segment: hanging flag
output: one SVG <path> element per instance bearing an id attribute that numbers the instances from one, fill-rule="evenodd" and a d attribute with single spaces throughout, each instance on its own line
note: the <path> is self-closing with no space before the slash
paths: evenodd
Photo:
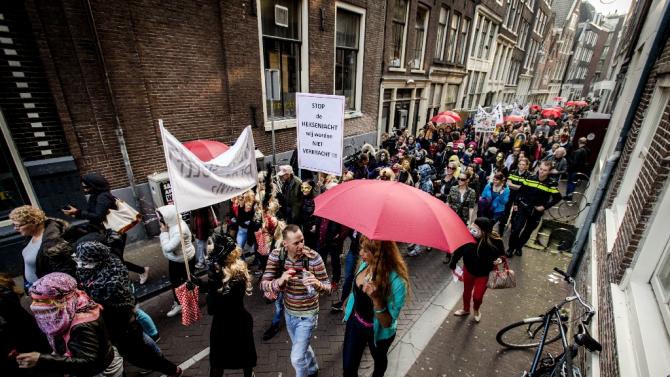
<path id="1" fill-rule="evenodd" d="M 257 171 L 255 157 L 255 147 L 250 125 L 246 127 L 233 146 L 227 151 L 208 161 L 202 161 L 190 151 L 162 126 L 162 121 L 159 121 L 168 173 L 174 202 L 180 212 L 184 212 L 212 205 L 232 198 L 242 194 L 256 185 L 257 181 Z"/>

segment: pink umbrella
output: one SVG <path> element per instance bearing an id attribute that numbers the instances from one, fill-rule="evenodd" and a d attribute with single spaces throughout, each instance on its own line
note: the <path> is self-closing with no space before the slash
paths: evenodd
<path id="1" fill-rule="evenodd" d="M 457 120 L 451 116 L 447 115 L 437 115 L 433 117 L 432 116 L 431 120 L 433 123 L 440 124 L 453 124 L 457 122 Z"/>
<path id="2" fill-rule="evenodd" d="M 506 117 L 503 119 L 507 122 L 513 122 L 517 123 L 520 122 L 524 122 L 524 117 L 519 115 L 510 115 Z"/>
<path id="3" fill-rule="evenodd" d="M 543 120 L 539 120 L 535 123 L 538 125 L 545 123 L 546 123 L 551 126 L 556 126 L 557 124 L 554 120 L 550 119 L 541 119 Z"/>
<path id="4" fill-rule="evenodd" d="M 576 106 L 580 106 L 582 107 L 590 105 L 587 103 L 589 102 L 583 101 L 576 101 L 575 104 Z"/>
<path id="5" fill-rule="evenodd" d="M 227 151 L 230 147 L 223 143 L 217 141 L 209 140 L 195 140 L 186 142 L 182 144 L 202 161 L 209 161 L 215 158 L 221 154 Z"/>
<path id="6" fill-rule="evenodd" d="M 428 246 L 450 252 L 467 243 L 474 241 L 466 226 L 456 213 L 445 203 L 423 191 L 399 182 L 376 180 L 354 180 L 340 184 L 315 198 L 316 208 L 314 214 L 354 229 L 372 239 L 405 242 Z"/>
<path id="7" fill-rule="evenodd" d="M 452 111 L 442 111 L 444 112 L 440 112 L 436 115 L 446 115 L 451 117 L 457 121 L 461 121 L 462 120 L 461 116 L 457 113 Z"/>

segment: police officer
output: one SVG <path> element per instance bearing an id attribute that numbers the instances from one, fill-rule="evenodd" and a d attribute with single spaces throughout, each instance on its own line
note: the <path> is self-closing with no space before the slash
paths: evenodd
<path id="1" fill-rule="evenodd" d="M 506 205 L 505 211 L 504 220 L 499 223 L 499 234 L 503 236 L 511 210 L 515 202 L 519 192 L 519 190 L 523 185 L 523 181 L 531 175 L 531 173 L 529 169 L 530 165 L 529 159 L 525 157 L 521 157 L 517 164 L 517 169 L 511 171 L 510 175 L 508 177 L 507 184 L 510 190 L 509 199 Z"/>
<path id="2" fill-rule="evenodd" d="M 519 189 L 517 198 L 515 204 L 516 209 L 512 221 L 512 225 L 507 254 L 509 257 L 514 254 L 522 256 L 522 248 L 529 239 L 532 233 L 539 223 L 545 211 L 557 203 L 561 200 L 561 195 L 558 189 L 558 181 L 549 175 L 553 165 L 548 161 L 541 161 L 539 168 L 538 173 L 530 176 L 522 181 L 522 185 Z"/>

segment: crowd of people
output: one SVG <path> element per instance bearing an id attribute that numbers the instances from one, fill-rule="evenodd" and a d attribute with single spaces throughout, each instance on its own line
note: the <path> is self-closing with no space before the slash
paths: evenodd
<path id="1" fill-rule="evenodd" d="M 167 314 L 170 318 L 183 311 L 175 290 L 190 278 L 205 289 L 208 314 L 213 316 L 210 338 L 210 376 L 222 376 L 225 369 L 242 369 L 245 376 L 251 376 L 257 360 L 252 318 L 243 301 L 257 286 L 267 301 L 274 303 L 275 315 L 261 340 L 271 339 L 281 330 L 282 316 L 291 342 L 290 360 L 297 376 L 316 376 L 320 367 L 309 341 L 318 321 L 320 295 L 340 295 L 330 309 L 335 314 L 342 312 L 346 325 L 342 363 L 344 376 L 356 376 L 364 349 L 368 347 L 374 361 L 374 376 L 383 376 L 387 367 L 387 353 L 397 331 L 397 320 L 410 292 L 410 279 L 404 257 L 416 257 L 431 250 L 419 244 L 399 245 L 392 241 L 371 240 L 355 230 L 315 215 L 315 197 L 346 181 L 363 178 L 396 181 L 416 187 L 450 206 L 477 241 L 446 254 L 446 263 L 456 271 L 462 258 L 463 306 L 455 315 L 469 315 L 471 306 L 477 323 L 489 273 L 502 257 L 518 256 L 545 212 L 561 200 L 571 200 L 577 174 L 588 174 L 588 150 L 586 138 L 571 144 L 583 109 L 570 108 L 549 122 L 533 111 L 522 121 L 505 122 L 489 133 L 479 133 L 471 118 L 461 126 L 429 123 L 414 136 L 401 129 L 393 135 L 384 134 L 378 148 L 368 144 L 349 159 L 342 177 L 306 172 L 299 178 L 296 166 L 282 165 L 259 173 L 257 187 L 231 200 L 228 215 L 220 222 L 211 206 L 193 212 L 187 225 L 173 205 L 157 208 L 156 215 L 160 224 L 160 247 L 167 261 L 174 302 Z M 88 226 L 72 226 L 63 220 L 47 217 L 40 209 L 26 205 L 13 210 L 9 216 L 16 230 L 28 240 L 23 252 L 24 287 L 30 298 L 31 317 L 20 305 L 21 290 L 8 275 L 0 275 L 0 324 L 2 368 L 16 375 L 122 376 L 124 360 L 138 367 L 180 377 L 182 370 L 163 356 L 157 342 L 160 336 L 150 316 L 137 307 L 128 272 L 138 273 L 140 285 L 149 280 L 149 269 L 124 260 L 125 236 L 104 227 L 105 216 L 118 205 L 105 178 L 93 173 L 82 177 L 82 190 L 89 194 L 86 208 L 64 207 L 63 215 L 88 220 Z M 192 271 L 207 271 L 207 280 L 188 276 L 183 264 L 187 263 Z M 14 337 L 17 326 L 35 337 Z M 559 191 L 558 180 L 568 179 L 565 193 Z M 510 235 L 506 248 L 501 237 L 509 227 Z"/>

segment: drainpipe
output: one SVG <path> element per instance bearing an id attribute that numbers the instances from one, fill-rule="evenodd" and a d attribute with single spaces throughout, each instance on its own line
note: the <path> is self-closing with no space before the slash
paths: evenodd
<path id="1" fill-rule="evenodd" d="M 577 238 L 572 248 L 572 253 L 573 257 L 567 271 L 570 276 L 575 277 L 579 269 L 586 250 L 585 246 L 590 232 L 591 226 L 600 210 L 605 196 L 606 191 L 612 179 L 612 174 L 617 166 L 633 123 L 635 114 L 640 103 L 645 86 L 650 76 L 652 70 L 663 48 L 670 23 L 670 1 L 667 1 L 664 8 L 661 23 L 650 50 L 649 56 L 645 64 L 632 101 L 627 114 L 614 151 L 612 155 L 607 161 L 597 187 L 595 195 L 584 222 L 585 225 L 580 227 L 577 236 Z M 630 46 L 631 50 L 637 43 Z"/>
<path id="2" fill-rule="evenodd" d="M 129 157 L 124 136 L 114 95 L 110 80 L 109 75 L 99 37 L 91 5 L 90 0 L 85 0 L 89 25 L 93 33 L 96 46 L 97 53 L 101 63 L 104 74 L 106 89 L 110 99 L 114 116 L 115 129 L 115 133 L 121 154 L 128 180 L 132 191 L 133 197 L 138 206 L 141 208 L 141 201 L 140 201 L 132 168 Z"/>

